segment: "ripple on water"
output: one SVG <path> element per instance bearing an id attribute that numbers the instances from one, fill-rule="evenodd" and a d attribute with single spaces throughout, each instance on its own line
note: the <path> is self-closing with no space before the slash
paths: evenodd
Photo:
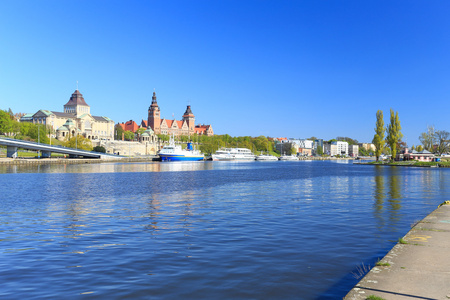
<path id="1" fill-rule="evenodd" d="M 0 298 L 34 298 L 89 297 L 177 299 L 184 298 L 206 299 L 255 298 L 341 298 L 357 281 L 349 275 L 360 263 L 371 263 L 388 251 L 396 240 L 408 230 L 411 223 L 422 218 L 450 195 L 448 170 L 425 171 L 409 169 L 403 170 L 321 162 L 217 164 L 208 162 L 204 164 L 119 164 L 67 167 L 63 173 L 57 166 L 35 173 L 31 171 L 2 174 L 2 205 L 0 209 L 0 229 L 2 250 L 0 254 Z M 441 189 L 429 189 L 430 184 Z"/>

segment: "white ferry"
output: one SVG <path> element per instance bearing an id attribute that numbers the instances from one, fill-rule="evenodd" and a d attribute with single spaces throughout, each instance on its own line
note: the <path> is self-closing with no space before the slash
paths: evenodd
<path id="1" fill-rule="evenodd" d="M 255 160 L 260 161 L 278 161 L 278 158 L 275 156 L 268 154 L 263 154 L 261 153 L 260 155 L 256 156 Z"/>
<path id="2" fill-rule="evenodd" d="M 255 160 L 255 155 L 249 149 L 245 148 L 221 148 L 223 149 L 219 149 L 216 153 L 212 155 L 212 160 L 215 161 L 248 161 Z"/>
<path id="3" fill-rule="evenodd" d="M 279 160 L 284 161 L 295 161 L 300 159 L 296 156 L 292 155 L 283 155 L 279 157 Z"/>
<path id="4" fill-rule="evenodd" d="M 162 161 L 199 161 L 204 159 L 204 155 L 198 150 L 193 149 L 192 143 L 187 143 L 187 149 L 182 149 L 180 145 L 175 145 L 173 137 L 171 137 L 168 145 L 166 145 L 160 150 L 159 155 Z"/>

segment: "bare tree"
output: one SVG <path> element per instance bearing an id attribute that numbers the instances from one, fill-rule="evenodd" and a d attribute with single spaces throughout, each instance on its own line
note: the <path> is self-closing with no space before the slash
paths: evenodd
<path id="1" fill-rule="evenodd" d="M 450 137 L 450 133 L 444 130 L 442 131 L 439 130 L 435 132 L 434 137 L 437 145 L 436 148 L 436 152 L 440 155 L 449 151 Z"/>
<path id="2" fill-rule="evenodd" d="M 436 144 L 435 135 L 435 131 L 436 133 L 434 126 L 427 126 L 427 132 L 423 132 L 419 137 L 419 139 L 422 144 L 424 149 L 430 151 L 430 152 L 434 152 L 434 145 Z"/>

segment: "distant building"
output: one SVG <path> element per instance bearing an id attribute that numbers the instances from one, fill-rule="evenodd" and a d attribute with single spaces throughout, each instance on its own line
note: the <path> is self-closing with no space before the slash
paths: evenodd
<path id="1" fill-rule="evenodd" d="M 21 117 L 20 122 L 30 122 L 38 124 L 43 124 L 48 126 L 56 132 L 56 137 L 58 140 L 62 140 L 80 133 L 86 138 L 93 140 L 100 139 L 113 140 L 114 128 L 114 122 L 107 117 L 101 116 L 92 116 L 90 113 L 90 107 L 85 101 L 82 94 L 77 89 L 71 96 L 69 100 L 64 106 L 64 112 L 58 112 L 46 110 L 40 110 L 33 114 L 27 114 Z"/>
<path id="2" fill-rule="evenodd" d="M 318 149 L 320 148 L 322 153 L 326 152 L 324 150 L 324 143 L 323 139 L 316 139 L 314 142 L 313 148 L 314 150 L 314 154 L 315 154 L 319 153 Z"/>
<path id="3" fill-rule="evenodd" d="M 414 150 L 410 152 L 408 148 L 404 148 L 399 154 L 398 152 L 396 159 L 399 160 L 410 160 L 425 161 L 429 162 L 434 160 L 435 159 L 435 155 L 430 152 L 426 150 L 424 150 L 420 152 L 418 152 Z"/>
<path id="4" fill-rule="evenodd" d="M 363 149 L 367 151 L 375 151 L 376 149 L 374 144 L 370 143 L 359 143 L 358 146 Z"/>
<path id="5" fill-rule="evenodd" d="M 134 133 L 136 132 L 139 127 L 135 121 L 131 120 L 128 121 L 124 123 L 119 123 L 119 127 L 120 125 L 124 131 L 130 131 Z"/>
<path id="6" fill-rule="evenodd" d="M 160 109 L 158 105 L 157 100 L 156 93 L 153 91 L 152 102 L 148 110 L 148 116 L 147 125 L 157 134 L 174 135 L 178 136 L 183 135 L 187 136 L 195 134 L 198 134 L 210 136 L 215 135 L 211 125 L 195 125 L 195 117 L 191 110 L 191 106 L 188 105 L 185 112 L 182 117 L 182 121 L 174 120 L 161 119 Z"/>
<path id="7" fill-rule="evenodd" d="M 330 156 L 334 156 L 338 155 L 347 156 L 348 154 L 348 142 L 338 141 L 330 143 L 324 143 L 324 153 L 330 155 Z"/>
<path id="8" fill-rule="evenodd" d="M 359 153 L 359 146 L 357 145 L 349 145 L 348 148 L 348 153 L 350 157 L 357 157 Z"/>

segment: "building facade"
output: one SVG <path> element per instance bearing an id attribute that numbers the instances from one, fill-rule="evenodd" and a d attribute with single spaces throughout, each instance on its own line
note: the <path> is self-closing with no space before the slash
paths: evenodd
<path id="1" fill-rule="evenodd" d="M 168 120 L 164 118 L 161 119 L 161 112 L 157 100 L 156 94 L 157 93 L 153 92 L 152 101 L 150 106 L 148 110 L 148 116 L 147 125 L 157 134 L 172 135 L 179 136 L 183 135 L 188 136 L 195 134 L 211 136 L 215 134 L 214 133 L 211 125 L 195 125 L 195 117 L 191 110 L 191 106 L 188 105 L 182 117 L 182 120 Z"/>
<path id="2" fill-rule="evenodd" d="M 85 101 L 83 96 L 77 89 L 71 96 L 69 100 L 64 106 L 64 112 L 60 112 L 45 110 L 40 110 L 33 114 L 26 114 L 19 120 L 22 122 L 29 122 L 46 125 L 54 132 L 56 132 L 56 137 L 58 140 L 62 140 L 80 133 L 84 137 L 92 140 L 101 139 L 109 140 L 113 139 L 114 127 L 114 121 L 107 117 L 99 116 L 92 116 L 90 113 L 90 107 Z"/>
<path id="3" fill-rule="evenodd" d="M 357 145 L 349 145 L 348 148 L 348 153 L 350 157 L 357 157 L 359 153 L 359 146 Z"/>
<path id="4" fill-rule="evenodd" d="M 338 141 L 330 143 L 324 143 L 324 153 L 330 155 L 330 156 L 334 156 L 338 155 L 347 156 L 348 154 L 348 142 Z"/>

